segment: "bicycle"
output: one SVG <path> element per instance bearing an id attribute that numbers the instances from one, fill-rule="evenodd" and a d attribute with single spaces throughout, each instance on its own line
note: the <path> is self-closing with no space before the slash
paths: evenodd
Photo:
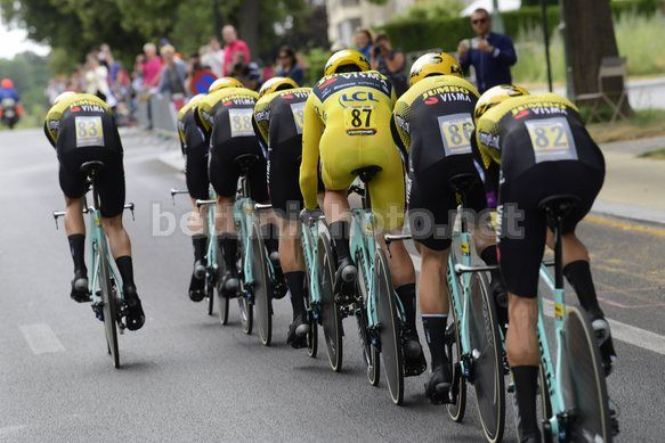
<path id="1" fill-rule="evenodd" d="M 352 314 L 356 317 L 366 366 L 366 374 L 371 385 L 376 387 L 379 383 L 380 369 L 379 355 L 382 356 L 391 400 L 398 405 L 403 402 L 404 388 L 404 362 L 402 352 L 402 324 L 404 320 L 403 309 L 394 291 L 387 259 L 383 250 L 376 245 L 374 222 L 368 190 L 369 181 L 382 169 L 373 165 L 353 172 L 365 185 L 365 190 L 355 185 L 350 188 L 349 193 L 358 193 L 362 198 L 362 209 L 352 209 L 352 218 L 350 232 L 350 248 L 358 269 L 357 287 L 354 294 L 335 294 L 334 289 L 334 278 L 337 262 L 332 245 L 332 236 L 325 223 L 319 228 L 317 264 L 322 273 L 319 277 L 321 318 L 327 352 L 331 368 L 337 372 L 341 371 L 343 358 L 343 336 L 342 319 Z"/>
<path id="2" fill-rule="evenodd" d="M 554 310 L 553 336 L 556 348 L 552 354 L 545 321 L 542 297 L 538 297 L 538 313 L 537 334 L 541 361 L 540 384 L 541 405 L 544 413 L 543 434 L 545 441 L 568 442 L 610 442 L 618 432 L 618 423 L 609 405 L 605 376 L 595 335 L 588 318 L 579 308 L 565 304 L 565 295 L 562 266 L 562 226 L 564 218 L 581 202 L 578 197 L 570 195 L 557 195 L 541 200 L 539 207 L 546 215 L 555 240 L 554 257 L 554 280 L 548 270 L 549 263 L 543 263 L 540 270 L 540 278 L 553 294 Z"/>
<path id="3" fill-rule="evenodd" d="M 490 442 L 502 441 L 505 424 L 505 388 L 502 337 L 498 324 L 493 295 L 490 291 L 487 272 L 495 269 L 495 266 L 474 266 L 472 251 L 472 240 L 465 214 L 467 195 L 471 188 L 479 182 L 475 174 L 464 173 L 455 175 L 450 178 L 450 184 L 461 202 L 457 209 L 455 226 L 452 233 L 452 244 L 448 260 L 447 282 L 451 307 L 450 322 L 446 331 L 446 351 L 453 382 L 447 406 L 448 414 L 454 422 L 462 422 L 466 408 L 466 386 L 468 382 L 474 386 L 481 425 L 485 438 Z"/>
<path id="4" fill-rule="evenodd" d="M 121 280 L 113 265 L 113 260 L 101 222 L 100 202 L 96 184 L 96 178 L 105 165 L 100 161 L 90 161 L 82 164 L 80 169 L 87 179 L 88 190 L 92 189 L 93 199 L 93 204 L 89 207 L 85 195 L 83 213 L 88 215 L 90 232 L 88 240 L 92 264 L 89 268 L 92 272 L 89 287 L 91 305 L 96 317 L 104 323 L 108 354 L 111 356 L 115 369 L 120 368 L 120 360 L 118 338 L 118 333 L 123 334 L 126 325 L 123 321 L 126 315 L 127 308 L 124 298 L 122 286 L 117 284 Z M 53 216 L 58 230 L 58 219 L 65 216 L 65 211 L 54 211 Z M 124 209 L 129 209 L 134 220 L 134 203 L 124 204 Z"/>
<path id="5" fill-rule="evenodd" d="M 275 271 L 261 236 L 260 222 L 258 212 L 272 208 L 271 204 L 257 204 L 252 200 L 248 178 L 248 174 L 259 159 L 255 154 L 244 154 L 237 157 L 235 161 L 241 172 L 238 194 L 233 207 L 233 216 L 239 239 L 240 269 L 239 275 L 241 284 L 239 302 L 242 314 L 243 331 L 247 334 L 251 333 L 252 312 L 255 306 L 260 341 L 264 346 L 269 346 L 272 339 L 272 291 L 275 285 Z"/>
<path id="6" fill-rule="evenodd" d="M 302 247 L 306 270 L 306 282 L 308 290 L 308 295 L 305 299 L 306 308 L 310 327 L 307 336 L 307 352 L 310 357 L 315 358 L 318 352 L 318 326 L 321 322 L 321 295 L 319 281 L 319 267 L 317 266 L 318 248 L 318 238 L 320 230 L 325 228 L 325 218 L 320 211 L 312 214 L 303 211 L 300 220 L 301 243 Z"/>
<path id="7" fill-rule="evenodd" d="M 217 237 L 214 229 L 216 216 L 216 193 L 211 188 L 209 191 L 209 200 L 196 200 L 197 207 L 206 206 L 207 210 L 206 219 L 209 232 L 205 258 L 206 260 L 206 269 L 204 279 L 204 293 L 208 301 L 208 315 L 213 315 L 214 295 L 216 290 L 219 305 L 218 312 L 218 316 L 219 320 L 222 325 L 227 325 L 229 316 L 229 298 L 224 296 L 221 286 L 222 277 L 226 271 L 226 266 L 219 249 Z M 175 205 L 175 195 L 189 194 L 189 191 L 172 188 L 170 192 L 172 199 Z"/>

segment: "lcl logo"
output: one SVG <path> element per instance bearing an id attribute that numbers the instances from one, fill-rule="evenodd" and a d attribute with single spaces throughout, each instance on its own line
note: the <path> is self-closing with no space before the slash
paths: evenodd
<path id="1" fill-rule="evenodd" d="M 378 102 L 378 100 L 374 98 L 373 92 L 361 91 L 357 91 L 352 94 L 343 94 L 340 99 L 342 104 L 350 102 L 362 102 L 367 101 Z"/>

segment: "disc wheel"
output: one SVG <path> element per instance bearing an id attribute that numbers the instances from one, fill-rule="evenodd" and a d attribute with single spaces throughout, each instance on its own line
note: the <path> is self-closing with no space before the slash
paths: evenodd
<path id="1" fill-rule="evenodd" d="M 368 282 L 365 268 L 365 264 L 362 255 L 358 254 L 356 261 L 358 269 L 358 278 L 357 282 L 358 292 L 358 305 L 356 311 L 356 318 L 358 325 L 358 331 L 364 360 L 366 367 L 366 374 L 371 385 L 376 387 L 379 383 L 380 377 L 380 353 L 376 347 L 371 342 L 371 337 L 368 328 L 367 303 L 368 297 Z"/>
<path id="2" fill-rule="evenodd" d="M 471 278 L 469 320 L 470 343 L 472 354 L 479 356 L 473 360 L 473 385 L 476 393 L 478 409 L 482 428 L 486 439 L 490 442 L 497 442 L 502 440 L 505 424 L 505 387 L 501 344 L 493 298 L 489 291 L 489 283 L 484 273 L 474 273 Z"/>
<path id="3" fill-rule="evenodd" d="M 607 391 L 605 378 L 602 368 L 600 355 L 592 329 L 584 314 L 575 307 L 567 306 L 567 316 L 564 323 L 563 352 L 563 361 L 561 367 L 568 371 L 568 376 L 561 374 L 561 385 L 567 410 L 573 411 L 574 417 L 568 426 L 569 440 L 576 442 L 611 442 L 612 438 Z"/>
<path id="4" fill-rule="evenodd" d="M 466 381 L 461 372 L 460 364 L 461 362 L 461 340 L 459 332 L 460 324 L 455 317 L 454 310 L 451 309 L 450 317 L 452 322 L 448 325 L 446 332 L 446 353 L 449 364 L 450 375 L 452 373 L 453 381 L 452 389 L 454 402 L 446 405 L 447 413 L 452 420 L 459 423 L 463 420 L 466 408 Z"/>
<path id="5" fill-rule="evenodd" d="M 117 311 L 116 298 L 114 294 L 111 280 L 110 269 L 106 247 L 103 241 L 98 245 L 99 261 L 99 281 L 103 306 L 104 326 L 107 345 L 107 350 L 111 357 L 115 368 L 120 368 L 117 329 Z"/>
<path id="6" fill-rule="evenodd" d="M 335 372 L 342 371 L 343 355 L 342 320 L 341 313 L 338 305 L 335 300 L 334 287 L 334 278 L 336 267 L 336 260 L 332 250 L 330 234 L 327 230 L 323 230 L 319 235 L 317 240 L 318 244 L 317 249 L 317 260 L 316 264 L 319 271 L 319 286 L 321 293 L 321 307 L 322 325 L 327 354 L 331 369 Z"/>
<path id="7" fill-rule="evenodd" d="M 250 244 L 252 248 L 251 261 L 253 282 L 252 286 L 256 311 L 257 323 L 260 341 L 265 346 L 269 346 L 272 338 L 272 305 L 271 286 L 268 275 L 267 263 L 264 243 L 261 237 L 258 219 L 253 223 L 252 233 Z"/>
<path id="8" fill-rule="evenodd" d="M 404 394 L 404 376 L 403 359 L 399 331 L 399 322 L 397 308 L 395 301 L 396 296 L 393 289 L 387 260 L 382 250 L 377 248 L 375 255 L 375 271 L 377 303 L 377 310 L 379 321 L 379 332 L 381 344 L 381 354 L 391 400 L 398 405 L 402 405 Z"/>

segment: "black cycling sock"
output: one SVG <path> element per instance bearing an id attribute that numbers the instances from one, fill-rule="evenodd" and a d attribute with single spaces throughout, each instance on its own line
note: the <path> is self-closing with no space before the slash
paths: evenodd
<path id="1" fill-rule="evenodd" d="M 587 312 L 594 316 L 604 315 L 598 303 L 597 297 L 590 269 L 589 261 L 579 260 L 570 263 L 563 268 L 563 273 L 575 290 L 581 305 Z"/>
<path id="2" fill-rule="evenodd" d="M 422 314 L 422 321 L 426 339 L 430 350 L 431 358 L 431 369 L 436 368 L 447 363 L 447 357 L 445 353 L 445 335 L 447 323 L 447 314 Z"/>
<path id="3" fill-rule="evenodd" d="M 278 251 L 278 240 L 279 236 L 277 225 L 269 223 L 261 226 L 261 234 L 269 254 Z"/>
<path id="4" fill-rule="evenodd" d="M 305 293 L 304 280 L 305 282 L 305 273 L 302 271 L 296 271 L 294 272 L 288 272 L 284 274 L 288 287 L 291 293 L 291 301 L 293 312 L 293 319 L 300 315 L 304 315 L 305 311 L 304 299 Z"/>
<path id="5" fill-rule="evenodd" d="M 193 235 L 192 240 L 194 251 L 194 257 L 195 261 L 203 261 L 205 258 L 207 246 L 208 238 L 206 235 Z"/>
<path id="6" fill-rule="evenodd" d="M 536 401 L 538 378 L 538 366 L 517 366 L 511 368 L 513 373 L 515 384 L 517 404 L 518 404 L 518 424 L 522 437 L 537 434 L 538 432 L 538 425 L 536 415 Z"/>
<path id="7" fill-rule="evenodd" d="M 122 256 L 115 259 L 117 267 L 120 273 L 123 283 L 123 288 L 126 288 L 130 286 L 135 286 L 133 276 L 133 269 L 132 260 L 131 256 Z"/>
<path id="8" fill-rule="evenodd" d="M 68 235 L 68 240 L 70 248 L 70 252 L 72 257 L 75 271 L 81 271 L 85 274 L 87 274 L 87 269 L 85 263 L 85 234 L 74 234 L 69 236 Z"/>
<path id="9" fill-rule="evenodd" d="M 405 316 L 406 324 L 409 329 L 416 330 L 415 323 L 416 325 L 416 288 L 415 283 L 409 283 L 396 288 L 395 290 L 403 306 Z"/>
<path id="10" fill-rule="evenodd" d="M 493 266 L 498 264 L 497 253 L 497 249 L 496 245 L 492 245 L 485 248 L 480 252 L 480 256 L 483 261 L 489 266 Z"/>
<path id="11" fill-rule="evenodd" d="M 329 226 L 330 231 L 333 238 L 333 244 L 337 257 L 338 263 L 341 263 L 345 259 L 350 259 L 349 236 L 349 232 L 350 226 L 349 222 L 342 220 L 331 223 Z"/>
<path id="12" fill-rule="evenodd" d="M 233 274 L 235 275 L 236 271 L 237 249 L 238 247 L 238 241 L 236 233 L 222 233 L 219 237 L 219 246 L 224 258 L 227 269 Z"/>

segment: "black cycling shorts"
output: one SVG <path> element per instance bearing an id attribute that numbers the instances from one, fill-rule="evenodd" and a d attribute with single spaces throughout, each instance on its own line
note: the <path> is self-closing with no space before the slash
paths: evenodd
<path id="1" fill-rule="evenodd" d="M 408 217 L 411 230 L 414 240 L 433 250 L 440 251 L 448 249 L 451 244 L 451 234 L 458 201 L 458 197 L 451 187 L 449 180 L 453 175 L 461 173 L 476 173 L 470 158 L 461 158 L 445 157 L 421 171 L 415 169 L 410 176 L 412 181 L 408 202 Z M 467 201 L 466 208 L 475 211 L 478 216 L 486 207 L 486 199 L 482 183 L 479 178 L 467 195 Z"/>
<path id="2" fill-rule="evenodd" d="M 105 164 L 97 179 L 97 187 L 100 198 L 100 212 L 105 217 L 113 217 L 122 213 L 125 200 L 125 187 L 122 146 L 113 117 L 109 114 L 80 112 L 66 116 L 60 124 L 60 130 L 56 146 L 59 163 L 59 183 L 64 195 L 70 198 L 81 198 L 87 191 L 86 176 L 79 170 L 82 164 L 89 161 L 101 161 Z M 76 117 L 98 117 L 102 118 L 103 136 L 103 146 L 79 146 L 81 139 L 77 139 L 76 126 Z"/>
<path id="3" fill-rule="evenodd" d="M 299 180 L 299 174 L 302 150 L 302 138 L 299 136 L 279 144 L 271 146 L 271 150 L 269 154 L 268 184 L 272 206 L 276 210 L 276 214 L 290 220 L 297 220 L 300 212 L 303 206 L 303 199 L 300 191 Z"/>
<path id="4" fill-rule="evenodd" d="M 191 198 L 204 200 L 209 198 L 208 156 L 209 154 L 209 147 L 206 138 L 195 124 L 193 120 L 186 122 L 185 130 L 186 144 L 187 147 L 185 151 L 186 161 L 185 167 L 186 185 Z"/>
<path id="5" fill-rule="evenodd" d="M 563 234 L 574 232 L 577 225 L 589 212 L 603 184 L 605 172 L 603 164 L 595 168 L 577 161 L 553 161 L 536 164 L 513 181 L 506 181 L 500 186 L 499 197 L 500 212 L 498 253 L 501 270 L 509 292 L 521 297 L 533 298 L 537 296 L 539 269 L 542 261 L 546 239 L 547 220 L 544 212 L 538 209 L 539 203 L 545 198 L 556 195 L 565 194 L 579 197 L 582 203 L 572 211 L 563 224 Z"/>
<path id="6" fill-rule="evenodd" d="M 234 197 L 236 193 L 238 180 L 242 173 L 239 167 L 235 162 L 236 157 L 246 154 L 252 154 L 257 156 L 258 160 L 248 173 L 250 192 L 253 200 L 260 203 L 267 203 L 269 199 L 267 185 L 267 163 L 258 143 L 256 137 L 235 137 L 227 140 L 220 144 L 213 146 L 210 152 L 209 173 L 210 181 L 216 193 L 224 197 Z"/>

